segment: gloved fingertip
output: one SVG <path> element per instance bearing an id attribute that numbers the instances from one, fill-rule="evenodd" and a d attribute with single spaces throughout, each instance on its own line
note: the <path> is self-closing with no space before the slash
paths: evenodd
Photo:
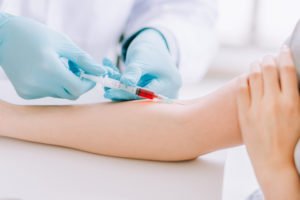
<path id="1" fill-rule="evenodd" d="M 107 94 L 109 94 L 111 100 L 112 99 L 119 99 L 117 100 L 121 101 L 136 100 L 137 98 L 137 96 L 135 95 L 122 90 L 114 89 L 112 89 L 108 91 Z"/>
<path id="2" fill-rule="evenodd" d="M 108 72 L 108 70 L 103 67 L 99 65 L 95 65 L 97 66 L 94 66 L 93 75 L 99 76 L 103 76 L 107 74 Z"/>
<path id="3" fill-rule="evenodd" d="M 94 88 L 96 85 L 97 84 L 93 81 L 83 78 L 84 79 L 82 79 L 78 82 L 76 83 L 78 84 L 71 86 L 73 87 L 69 86 L 65 87 L 69 92 L 72 96 L 77 97 L 77 98 Z"/>
<path id="4" fill-rule="evenodd" d="M 104 94 L 104 98 L 108 99 L 115 102 L 117 101 L 121 101 L 113 95 L 110 91 L 106 91 Z"/>
<path id="5" fill-rule="evenodd" d="M 105 87 L 105 85 L 102 89 L 104 90 L 102 90 L 103 92 L 104 97 L 105 95 L 109 94 L 109 91 L 113 88 Z"/>
<path id="6" fill-rule="evenodd" d="M 85 73 L 98 76 L 104 75 L 106 72 L 106 71 L 103 66 L 96 62 L 91 56 L 85 54 L 83 55 L 78 56 L 77 61 L 78 69 L 79 67 L 81 71 L 82 69 Z"/>
<path id="7" fill-rule="evenodd" d="M 129 79 L 126 77 L 121 77 L 120 82 L 125 85 L 130 86 L 136 86 L 137 84 L 134 80 L 130 79 Z"/>
<path id="8" fill-rule="evenodd" d="M 75 63 L 69 60 L 68 63 L 69 69 L 72 73 L 78 77 L 80 77 L 81 71 Z"/>
<path id="9" fill-rule="evenodd" d="M 124 84 L 131 86 L 133 86 L 137 85 L 139 81 L 142 77 L 142 71 L 139 67 L 133 66 L 129 67 L 128 67 L 123 74 L 120 81 Z"/>
<path id="10" fill-rule="evenodd" d="M 86 90 L 84 91 L 88 91 L 94 88 L 95 87 L 97 83 L 88 79 L 84 79 L 82 80 L 86 85 Z"/>
<path id="11" fill-rule="evenodd" d="M 57 94 L 51 96 L 58 98 L 70 100 L 77 100 L 79 97 L 79 95 L 76 96 L 72 94 L 71 93 L 68 89 L 64 88 L 62 88 L 64 89 L 60 91 L 59 90 Z"/>
<path id="12" fill-rule="evenodd" d="M 110 96 L 109 92 L 105 92 L 103 96 L 105 97 L 103 98 L 110 99 L 111 99 L 111 94 Z"/>
<path id="13" fill-rule="evenodd" d="M 104 58 L 102 62 L 102 63 L 104 66 L 113 67 L 114 65 L 110 59 L 106 58 Z"/>
<path id="14" fill-rule="evenodd" d="M 105 75 L 106 75 L 111 78 L 118 80 L 120 80 L 121 76 L 122 75 L 118 72 L 110 68 L 106 68 L 106 70 L 107 70 Z"/>
<path id="15" fill-rule="evenodd" d="M 118 67 L 110 60 L 108 58 L 104 58 L 102 62 L 103 66 L 108 67 L 106 68 L 112 69 L 117 72 L 120 73 L 120 71 Z"/>

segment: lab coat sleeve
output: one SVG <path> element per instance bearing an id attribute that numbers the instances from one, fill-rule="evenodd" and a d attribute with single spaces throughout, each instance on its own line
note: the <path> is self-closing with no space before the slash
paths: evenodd
<path id="1" fill-rule="evenodd" d="M 198 81 L 205 73 L 212 60 L 217 49 L 217 43 L 215 29 L 215 25 L 217 13 L 217 0 L 136 0 L 131 12 L 125 32 L 125 38 L 126 38 L 145 27 L 152 27 L 157 29 L 163 33 L 168 43 L 172 55 L 177 62 L 184 80 L 194 81 Z"/>

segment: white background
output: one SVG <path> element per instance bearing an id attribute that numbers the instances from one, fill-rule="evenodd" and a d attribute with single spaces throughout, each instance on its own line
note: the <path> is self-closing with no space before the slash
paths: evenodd
<path id="1" fill-rule="evenodd" d="M 272 54 L 276 53 L 282 44 L 292 32 L 294 27 L 300 16 L 300 0 L 219 0 L 219 17 L 217 27 L 220 45 L 220 50 L 211 67 L 209 73 L 210 76 L 214 76 L 223 77 L 221 76 L 232 77 L 238 75 L 238 74 L 247 70 L 250 62 L 260 58 L 266 54 Z"/>

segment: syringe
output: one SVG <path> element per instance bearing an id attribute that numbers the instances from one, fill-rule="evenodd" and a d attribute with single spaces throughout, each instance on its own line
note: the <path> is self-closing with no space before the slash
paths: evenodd
<path id="1" fill-rule="evenodd" d="M 147 99 L 153 100 L 157 100 L 172 101 L 169 98 L 162 95 L 156 94 L 155 92 L 139 87 L 130 86 L 123 84 L 118 80 L 113 79 L 108 77 L 109 76 L 96 76 L 85 74 L 81 74 L 81 76 L 79 77 L 91 80 L 97 83 L 100 83 L 102 86 L 114 89 L 118 89 L 126 91 L 132 94 L 134 94 L 142 98 Z"/>

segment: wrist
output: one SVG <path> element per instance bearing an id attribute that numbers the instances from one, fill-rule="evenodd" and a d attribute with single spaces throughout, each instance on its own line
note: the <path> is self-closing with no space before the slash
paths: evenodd
<path id="1" fill-rule="evenodd" d="M 270 199 L 299 199 L 294 197 L 299 197 L 300 187 L 300 181 L 299 176 L 294 165 L 287 165 L 284 167 L 276 168 L 276 167 L 269 170 L 269 171 L 259 175 L 258 178 L 260 184 L 264 194 L 267 200 Z"/>
<path id="2" fill-rule="evenodd" d="M 291 168 L 296 169 L 295 163 L 294 160 L 294 148 L 285 149 L 281 148 L 274 147 L 271 149 L 269 149 L 262 154 L 261 151 L 256 151 L 252 148 L 246 144 L 248 152 L 252 162 L 254 169 L 258 176 L 261 175 L 264 177 L 270 175 L 271 176 L 275 173 L 277 172 L 284 171 Z"/>
<path id="3" fill-rule="evenodd" d="M 265 183 L 272 182 L 272 180 L 276 178 L 275 175 L 278 174 L 284 173 L 292 169 L 295 169 L 295 165 L 289 161 L 287 162 L 281 161 L 283 162 L 277 162 L 266 160 L 265 161 L 260 163 L 252 161 L 254 170 L 259 181 L 260 182 Z"/>

